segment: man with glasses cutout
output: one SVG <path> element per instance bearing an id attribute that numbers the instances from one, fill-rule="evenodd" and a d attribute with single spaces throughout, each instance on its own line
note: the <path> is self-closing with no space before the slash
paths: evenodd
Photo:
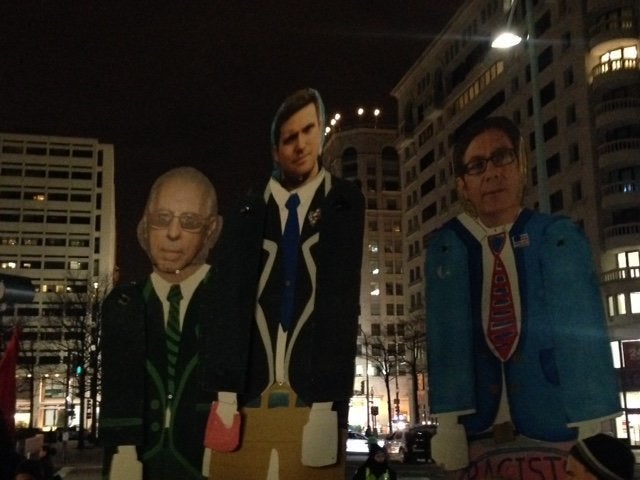
<path id="1" fill-rule="evenodd" d="M 201 480 L 204 457 L 204 433 L 213 395 L 202 388 L 198 357 L 198 350 L 203 332 L 214 309 L 211 292 L 213 281 L 206 259 L 220 232 L 222 220 L 217 213 L 217 199 L 214 187 L 202 173 L 190 167 L 181 167 L 169 171 L 158 178 L 152 187 L 143 216 L 138 226 L 138 240 L 152 261 L 153 271 L 146 281 L 115 287 L 103 304 L 102 395 L 101 438 L 105 446 L 105 473 L 110 471 L 110 480 L 140 480 L 144 478 L 159 480 Z"/>
<path id="2" fill-rule="evenodd" d="M 473 479 L 498 475 L 504 478 L 552 478 L 561 471 L 566 451 L 575 439 L 598 431 L 602 420 L 615 417 L 620 411 L 618 391 L 597 279 L 588 242 L 580 230 L 569 218 L 541 214 L 522 206 L 527 167 L 526 155 L 518 127 L 505 117 L 488 117 L 463 132 L 453 150 L 453 161 L 457 187 L 465 211 L 444 225 L 430 240 L 426 254 L 426 311 L 431 413 L 439 418 L 438 434 L 432 439 L 432 457 L 448 470 L 458 470 L 470 464 L 467 474 Z"/>

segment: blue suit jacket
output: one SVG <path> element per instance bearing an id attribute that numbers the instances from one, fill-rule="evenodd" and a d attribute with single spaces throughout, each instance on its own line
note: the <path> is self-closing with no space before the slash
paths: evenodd
<path id="1" fill-rule="evenodd" d="M 425 258 L 428 356 L 431 410 L 434 414 L 470 410 L 476 411 L 461 418 L 470 436 L 492 427 L 498 409 L 502 386 L 503 366 L 512 421 L 518 432 L 531 438 L 549 441 L 561 441 L 575 439 L 577 432 L 566 424 L 611 416 L 620 410 L 618 390 L 598 283 L 588 243 L 579 229 L 567 218 L 544 215 L 524 209 L 509 232 L 514 248 L 522 313 L 522 327 L 518 346 L 513 356 L 504 364 L 489 351 L 484 335 L 481 318 L 482 274 L 481 246 L 457 218 L 449 222 L 429 242 Z"/>

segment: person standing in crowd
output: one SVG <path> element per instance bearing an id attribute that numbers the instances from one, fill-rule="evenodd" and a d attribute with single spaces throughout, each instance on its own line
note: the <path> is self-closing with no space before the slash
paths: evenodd
<path id="1" fill-rule="evenodd" d="M 294 93 L 281 104 L 272 123 L 271 140 L 275 171 L 263 187 L 247 196 L 228 214 L 216 258 L 216 272 L 227 280 L 219 295 L 226 300 L 212 320 L 223 330 L 239 329 L 248 331 L 244 343 L 237 345 L 238 355 L 249 354 L 245 376 L 247 389 L 242 397 L 221 402 L 220 423 L 231 430 L 237 401 L 241 407 L 244 426 L 239 448 L 231 452 L 213 454 L 211 473 L 213 479 L 276 480 L 333 480 L 344 475 L 344 467 L 348 404 L 352 392 L 359 308 L 360 278 L 364 216 L 364 197 L 356 186 L 325 171 L 320 162 L 324 131 L 324 107 L 318 91 L 303 89 Z M 213 370 L 207 378 L 215 378 L 218 366 L 225 362 L 212 345 L 203 363 Z"/>
<path id="2" fill-rule="evenodd" d="M 569 480 L 632 480 L 634 476 L 635 457 L 629 446 L 616 438 L 602 433 L 578 441 L 570 450 L 566 465 L 566 473 Z"/>
<path id="3" fill-rule="evenodd" d="M 518 127 L 506 117 L 489 117 L 464 130 L 454 148 L 453 159 L 457 188 L 466 211 L 444 225 L 429 241 L 426 253 L 426 312 L 431 411 L 439 420 L 438 432 L 432 439 L 433 459 L 452 471 L 469 465 L 468 439 L 472 448 L 470 464 L 476 478 L 483 478 L 483 472 L 503 475 L 500 467 L 508 464 L 502 455 L 491 465 L 492 452 L 536 449 L 528 440 L 565 443 L 557 452 L 561 462 L 571 442 L 599 431 L 601 421 L 617 416 L 621 409 L 598 281 L 588 242 L 579 227 L 568 218 L 538 213 L 522 206 L 528 161 Z"/>
<path id="4" fill-rule="evenodd" d="M 156 480 L 199 480 L 203 479 L 204 433 L 213 398 L 212 394 L 202 388 L 198 353 L 204 329 L 213 310 L 212 277 L 206 259 L 220 232 L 223 220 L 218 216 L 216 191 L 210 181 L 198 169 L 181 167 L 169 171 L 158 178 L 152 186 L 138 230 L 139 242 L 151 260 L 153 271 L 144 282 L 116 286 L 103 303 L 102 395 L 101 438 L 105 447 L 105 471 L 113 479 L 139 480 L 143 477 Z"/>
<path id="5" fill-rule="evenodd" d="M 352 480 L 397 480 L 397 473 L 388 465 L 388 457 L 385 449 L 377 445 L 375 445 L 370 447 L 370 452 L 368 457 L 364 464 L 359 467 L 354 475 Z"/>

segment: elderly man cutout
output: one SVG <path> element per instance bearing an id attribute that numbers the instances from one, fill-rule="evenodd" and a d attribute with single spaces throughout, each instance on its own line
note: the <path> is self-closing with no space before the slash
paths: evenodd
<path id="1" fill-rule="evenodd" d="M 213 310 L 212 275 L 206 259 L 220 232 L 223 220 L 218 216 L 216 193 L 211 183 L 201 172 L 187 166 L 170 170 L 157 179 L 152 188 L 138 230 L 139 241 L 151 260 L 154 272 L 143 282 L 117 286 L 106 299 L 103 306 L 102 394 L 101 437 L 105 446 L 105 470 L 111 480 L 138 480 L 143 478 L 157 480 L 201 480 L 204 457 L 204 432 L 213 397 L 211 393 L 203 389 L 198 353 L 204 329 Z"/>

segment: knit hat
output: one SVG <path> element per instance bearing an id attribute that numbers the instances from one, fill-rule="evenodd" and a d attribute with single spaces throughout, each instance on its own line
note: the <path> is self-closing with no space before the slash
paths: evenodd
<path id="1" fill-rule="evenodd" d="M 382 452 L 386 454 L 386 450 L 382 447 L 377 444 L 371 444 L 369 447 L 369 456 L 372 457 L 378 453 Z"/>
<path id="2" fill-rule="evenodd" d="M 626 444 L 614 437 L 600 433 L 591 437 L 578 441 L 568 453 L 573 456 L 581 463 L 595 476 L 599 479 L 608 480 L 633 480 L 634 470 L 635 458 L 629 447 Z"/>

